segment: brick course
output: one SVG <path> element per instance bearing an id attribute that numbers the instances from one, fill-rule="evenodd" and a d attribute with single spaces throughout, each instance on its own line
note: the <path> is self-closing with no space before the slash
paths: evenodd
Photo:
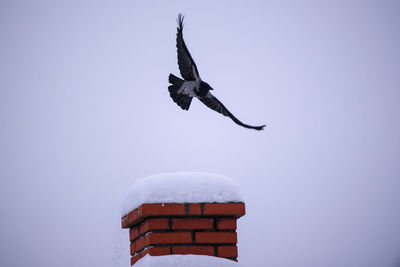
<path id="1" fill-rule="evenodd" d="M 139 215 L 140 217 L 151 216 L 172 215 L 185 215 L 185 208 L 184 204 L 144 204 L 139 207 Z"/>
<path id="2" fill-rule="evenodd" d="M 234 215 L 237 219 L 245 214 L 245 208 L 244 203 L 205 203 L 204 206 L 204 215 Z"/>
<path id="3" fill-rule="evenodd" d="M 135 241 L 135 248 L 136 252 L 141 251 L 143 248 L 144 250 L 145 244 L 145 238 L 143 237 L 140 238 Z"/>
<path id="4" fill-rule="evenodd" d="M 232 258 L 236 258 L 238 255 L 237 250 L 237 246 L 218 246 L 217 249 L 217 256 L 221 257 Z"/>
<path id="5" fill-rule="evenodd" d="M 141 235 L 151 230 L 164 230 L 169 229 L 169 219 L 167 218 L 151 218 L 153 219 L 149 219 L 143 222 L 140 227 L 140 233 Z"/>
<path id="6" fill-rule="evenodd" d="M 160 244 L 168 244 L 187 243 L 191 243 L 192 241 L 192 234 L 189 232 L 166 232 L 162 233 L 150 233 L 145 236 L 145 242 L 146 246 Z"/>
<path id="7" fill-rule="evenodd" d="M 220 244 L 229 243 L 236 244 L 237 241 L 236 232 L 199 232 L 195 233 L 195 242 L 198 243 L 209 243 Z"/>
<path id="8" fill-rule="evenodd" d="M 204 219 L 200 218 L 175 218 L 177 219 L 172 219 L 172 229 L 175 230 L 180 230 L 209 229 L 213 229 L 213 219 L 209 218 Z"/>
<path id="9" fill-rule="evenodd" d="M 217 229 L 220 230 L 236 230 L 237 226 L 236 219 L 231 218 L 227 219 L 223 218 L 224 219 L 218 219 L 217 222 Z"/>
<path id="10" fill-rule="evenodd" d="M 139 232 L 138 227 L 133 227 L 135 228 L 130 229 L 129 233 L 130 237 L 130 241 L 131 241 L 137 238 L 138 236 L 139 238 Z"/>

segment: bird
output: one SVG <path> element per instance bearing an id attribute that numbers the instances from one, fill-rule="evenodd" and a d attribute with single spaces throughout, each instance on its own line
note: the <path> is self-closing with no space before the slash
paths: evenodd
<path id="1" fill-rule="evenodd" d="M 182 14 L 178 14 L 177 24 L 178 22 L 176 41 L 178 65 L 182 79 L 170 73 L 169 78 L 169 84 L 168 88 L 170 95 L 174 102 L 184 110 L 189 110 L 193 98 L 195 97 L 208 107 L 217 112 L 232 119 L 237 124 L 246 128 L 258 130 L 262 130 L 266 125 L 257 126 L 253 126 L 243 123 L 232 114 L 210 91 L 214 89 L 206 82 L 201 79 L 196 64 L 191 55 L 187 47 L 183 38 L 183 23 L 184 17 Z"/>

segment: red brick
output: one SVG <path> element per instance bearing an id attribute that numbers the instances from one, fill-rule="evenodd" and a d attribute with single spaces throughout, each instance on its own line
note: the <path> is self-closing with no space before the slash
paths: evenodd
<path id="1" fill-rule="evenodd" d="M 237 219 L 245 214 L 245 204 L 241 202 L 242 203 L 205 203 L 204 206 L 204 214 L 202 215 L 227 215 L 236 216 Z"/>
<path id="2" fill-rule="evenodd" d="M 165 215 L 185 215 L 185 209 L 184 204 L 142 204 L 139 208 L 139 216 L 142 217 L 150 216 Z"/>
<path id="3" fill-rule="evenodd" d="M 184 243 L 192 243 L 192 237 L 190 232 L 167 232 L 165 233 L 150 233 L 145 236 L 145 242 L 146 246 L 154 244 L 163 244 Z"/>
<path id="4" fill-rule="evenodd" d="M 210 246 L 175 246 L 177 247 L 172 247 L 172 254 L 187 254 L 204 255 L 215 256 L 214 253 L 214 247 Z"/>
<path id="5" fill-rule="evenodd" d="M 237 237 L 236 232 L 198 232 L 196 233 L 195 234 L 195 242 L 198 243 L 229 243 L 236 244 L 237 242 Z"/>
<path id="6" fill-rule="evenodd" d="M 136 251 L 135 242 L 132 242 L 130 245 L 130 254 L 133 255 L 137 252 Z"/>
<path id="7" fill-rule="evenodd" d="M 148 254 L 152 255 L 150 256 L 155 256 L 170 255 L 170 247 L 152 247 L 148 249 L 146 250 L 148 250 Z"/>
<path id="8" fill-rule="evenodd" d="M 139 236 L 139 232 L 138 227 L 137 227 L 130 229 L 129 234 L 130 238 L 130 242 L 131 241 L 135 239 Z"/>
<path id="9" fill-rule="evenodd" d="M 237 247 L 238 246 L 218 246 L 217 249 L 217 256 L 219 257 L 236 258 L 238 256 Z"/>
<path id="10" fill-rule="evenodd" d="M 140 233 L 141 235 L 149 231 L 154 230 L 164 230 L 169 229 L 169 222 L 168 218 L 153 218 L 151 219 L 147 219 L 140 227 Z"/>
<path id="11" fill-rule="evenodd" d="M 135 242 L 136 252 L 141 251 L 145 246 L 145 238 L 143 237 L 141 238 L 136 240 Z"/>
<path id="12" fill-rule="evenodd" d="M 128 226 L 134 225 L 138 219 L 139 218 L 138 213 L 138 211 L 140 210 L 136 209 L 132 211 L 128 214 Z"/>
<path id="13" fill-rule="evenodd" d="M 201 215 L 201 210 L 200 203 L 192 203 L 190 204 L 189 205 L 189 214 L 192 215 Z"/>
<path id="14" fill-rule="evenodd" d="M 213 219 L 209 218 L 196 219 L 192 218 L 181 218 L 177 219 L 173 219 L 172 222 L 172 229 L 175 230 L 182 230 L 201 229 L 213 229 Z"/>
<path id="15" fill-rule="evenodd" d="M 229 219 L 225 219 L 225 218 L 223 219 L 219 219 L 217 222 L 217 229 L 220 230 L 236 230 L 237 226 L 236 220 L 235 218 Z"/>
<path id="16" fill-rule="evenodd" d="M 134 255 L 136 256 L 131 257 L 131 266 L 133 265 L 144 256 L 148 253 L 140 253 L 138 254 Z"/>
<path id="17" fill-rule="evenodd" d="M 128 223 L 128 215 L 126 215 L 121 218 L 121 222 L 122 228 L 129 228 Z"/>

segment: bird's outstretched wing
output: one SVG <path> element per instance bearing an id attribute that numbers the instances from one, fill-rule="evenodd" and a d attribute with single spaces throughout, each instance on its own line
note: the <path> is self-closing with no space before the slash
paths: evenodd
<path id="1" fill-rule="evenodd" d="M 177 45 L 178 61 L 179 69 L 182 77 L 186 80 L 199 80 L 199 74 L 197 68 L 197 67 L 188 50 L 183 38 L 183 21 L 184 17 L 182 14 L 178 14 L 178 19 L 177 38 L 177 42 L 176 47 Z"/>
<path id="2" fill-rule="evenodd" d="M 258 130 L 264 130 L 262 129 L 266 126 L 265 125 L 259 126 L 254 126 L 248 125 L 243 123 L 234 116 L 218 99 L 209 92 L 208 93 L 205 97 L 200 97 L 199 100 L 205 104 L 205 105 L 214 110 L 222 114 L 222 115 L 230 117 L 235 123 L 246 128 L 248 128 Z"/>

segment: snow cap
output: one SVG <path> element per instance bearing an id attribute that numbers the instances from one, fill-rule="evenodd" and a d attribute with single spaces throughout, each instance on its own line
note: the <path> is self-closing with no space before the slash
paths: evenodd
<path id="1" fill-rule="evenodd" d="M 154 175 L 139 179 L 134 182 L 130 188 L 129 191 L 122 204 L 121 213 L 122 217 L 138 207 L 143 204 L 158 203 L 210 203 L 243 202 L 243 200 L 236 183 L 230 178 L 226 176 L 217 174 L 197 172 L 179 172 L 175 173 L 166 173 Z"/>

